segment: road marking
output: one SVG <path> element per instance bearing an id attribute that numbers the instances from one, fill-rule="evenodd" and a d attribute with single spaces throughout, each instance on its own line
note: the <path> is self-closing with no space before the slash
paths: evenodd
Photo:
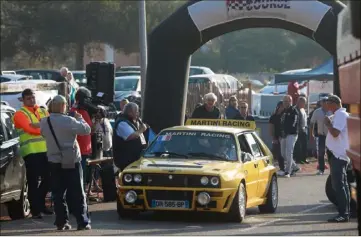
<path id="1" fill-rule="evenodd" d="M 285 218 L 279 218 L 274 220 L 273 220 L 258 224 L 254 225 L 254 226 L 243 229 L 240 229 L 239 232 L 243 232 L 253 230 L 257 228 L 272 224 L 279 221 L 283 220 Z M 319 205 L 311 208 L 309 208 L 299 212 L 294 213 L 296 214 L 302 214 L 310 212 L 324 207 L 332 205 L 333 204 L 328 203 L 326 204 Z"/>

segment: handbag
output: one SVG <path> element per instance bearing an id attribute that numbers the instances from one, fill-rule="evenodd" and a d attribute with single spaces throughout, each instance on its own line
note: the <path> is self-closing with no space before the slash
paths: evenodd
<path id="1" fill-rule="evenodd" d="M 54 139 L 57 146 L 60 152 L 61 158 L 62 156 L 61 164 L 62 168 L 66 169 L 70 169 L 75 168 L 75 163 L 74 161 L 77 156 L 76 148 L 75 150 L 74 147 L 71 149 L 61 149 L 58 140 L 56 136 L 52 125 L 50 120 L 50 116 L 48 117 L 47 118 L 47 122 L 48 124 Z"/>

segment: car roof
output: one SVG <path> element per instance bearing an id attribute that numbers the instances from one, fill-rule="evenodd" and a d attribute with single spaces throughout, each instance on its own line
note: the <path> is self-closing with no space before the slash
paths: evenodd
<path id="1" fill-rule="evenodd" d="M 15 74 L 4 74 L 2 75 L 1 76 L 1 77 L 10 79 L 11 80 L 15 80 L 20 79 L 25 77 L 29 77 L 30 79 L 30 76 L 29 75 Z"/>
<path id="2" fill-rule="evenodd" d="M 75 73 L 86 73 L 86 71 L 84 70 L 78 70 L 76 71 L 70 71 L 74 74 Z"/>
<path id="3" fill-rule="evenodd" d="M 59 70 L 51 69 L 19 69 L 21 70 L 17 70 L 14 72 L 29 71 L 37 71 L 48 72 L 52 72 L 59 73 L 60 74 Z"/>
<path id="4" fill-rule="evenodd" d="M 127 79 L 140 79 L 141 76 L 137 75 L 126 75 L 128 76 L 123 76 L 115 77 L 116 80 Z"/>
<path id="5" fill-rule="evenodd" d="M 186 125 L 184 126 L 175 126 L 168 128 L 164 129 L 163 131 L 173 130 L 186 131 L 190 131 L 195 130 L 199 131 L 216 132 L 222 132 L 226 133 L 237 134 L 248 131 L 255 131 L 251 129 L 241 128 L 230 127 L 220 126 L 204 126 L 190 125 Z"/>

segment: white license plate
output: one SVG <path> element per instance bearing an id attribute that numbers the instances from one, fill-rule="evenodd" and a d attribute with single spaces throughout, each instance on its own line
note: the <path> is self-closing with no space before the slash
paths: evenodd
<path id="1" fill-rule="evenodd" d="M 189 208 L 189 202 L 187 201 L 169 200 L 152 200 L 152 208 Z"/>

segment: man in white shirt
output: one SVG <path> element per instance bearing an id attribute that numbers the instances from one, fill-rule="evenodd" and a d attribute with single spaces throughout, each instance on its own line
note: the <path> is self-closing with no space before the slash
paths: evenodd
<path id="1" fill-rule="evenodd" d="M 332 118 L 325 116 L 324 124 L 328 129 L 326 140 L 327 153 L 330 165 L 331 178 L 332 182 L 332 186 L 336 194 L 337 206 L 339 214 L 335 217 L 328 220 L 330 222 L 348 222 L 350 214 L 350 194 L 346 171 L 350 160 L 347 155 L 346 151 L 349 147 L 347 124 L 347 119 L 349 115 L 344 108 L 343 109 L 341 100 L 338 96 L 332 95 L 327 98 L 327 104 L 328 108 L 333 114 Z"/>
<path id="2" fill-rule="evenodd" d="M 113 155 L 115 164 L 121 171 L 130 164 L 139 159 L 142 151 L 146 146 L 147 144 L 146 140 L 143 134 L 149 127 L 139 119 L 139 106 L 135 103 L 131 102 L 125 105 L 123 114 L 120 117 L 115 124 L 114 128 L 113 139 Z"/>

